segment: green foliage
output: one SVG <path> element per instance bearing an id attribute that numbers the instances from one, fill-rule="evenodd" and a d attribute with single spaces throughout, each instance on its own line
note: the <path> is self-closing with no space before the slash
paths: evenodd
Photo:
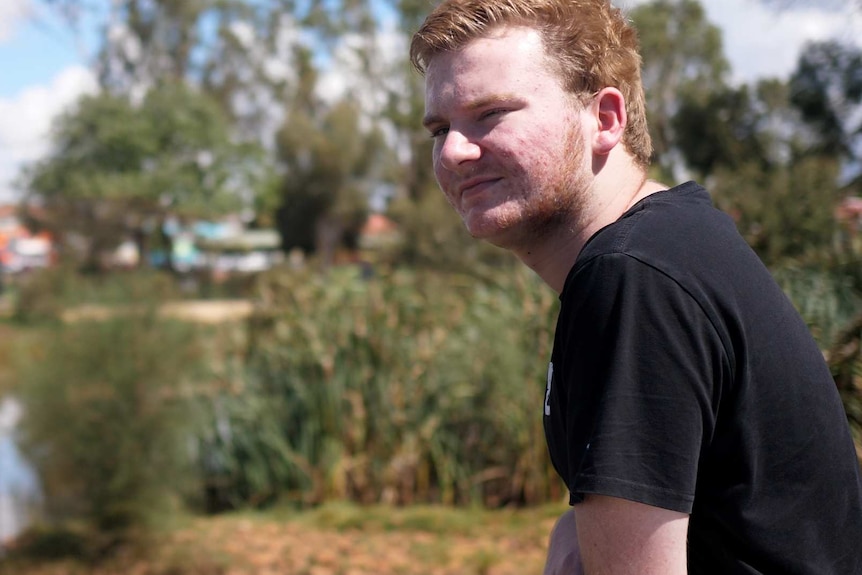
<path id="1" fill-rule="evenodd" d="M 799 149 L 798 120 L 794 126 L 786 85 L 775 80 L 759 82 L 755 87 L 746 86 L 722 88 L 697 98 L 682 96 L 679 109 L 671 122 L 676 136 L 676 144 L 686 164 L 700 178 L 706 179 L 719 170 L 742 171 L 750 163 L 767 170 L 785 165 L 795 149 Z"/>
<path id="2" fill-rule="evenodd" d="M 60 266 L 36 271 L 19 279 L 16 285 L 18 294 L 15 299 L 14 318 L 22 322 L 50 322 L 59 320 L 64 312 L 76 307 L 89 305 L 112 306 L 134 305 L 141 309 L 151 308 L 161 302 L 178 296 L 178 290 L 173 277 L 165 273 L 151 270 L 145 270 L 107 275 L 84 274 L 68 266 Z"/>
<path id="3" fill-rule="evenodd" d="M 345 269 L 322 277 L 273 273 L 261 286 L 260 310 L 251 326 L 246 369 L 235 386 L 216 397 L 213 427 L 200 452 L 207 453 L 210 484 L 224 501 L 260 503 L 279 498 L 310 504 L 332 499 L 348 499 L 361 502 L 534 503 L 545 501 L 561 488 L 547 459 L 539 413 L 556 298 L 524 270 L 502 276 L 497 284 L 484 284 L 467 277 L 400 271 L 365 280 Z"/>
<path id="4" fill-rule="evenodd" d="M 482 276 L 500 273 L 500 268 L 507 269 L 520 265 L 510 253 L 486 243 L 478 241 L 470 236 L 460 219 L 438 189 L 432 189 L 415 199 L 402 198 L 393 203 L 389 214 L 399 225 L 403 235 L 398 261 L 420 268 L 451 271 Z"/>
<path id="5" fill-rule="evenodd" d="M 829 158 L 808 157 L 787 167 L 769 170 L 755 163 L 748 163 L 735 170 L 718 170 L 711 187 L 716 205 L 735 218 L 739 231 L 767 265 L 771 266 L 830 246 L 839 230 L 833 211 L 839 197 L 837 186 L 838 164 Z"/>
<path id="6" fill-rule="evenodd" d="M 72 247 L 83 243 L 88 265 L 98 267 L 98 254 L 114 247 L 125 238 L 137 238 L 144 254 L 147 244 L 157 240 L 161 222 L 167 213 L 182 217 L 211 217 L 241 207 L 239 191 L 249 193 L 263 174 L 263 158 L 254 146 L 235 144 L 231 140 L 226 116 L 214 102 L 180 84 L 166 84 L 149 92 L 139 106 L 127 97 L 105 94 L 82 97 L 76 108 L 57 119 L 53 140 L 54 152 L 45 159 L 30 167 L 23 179 L 29 195 L 46 207 L 38 224 L 52 230 L 64 242 L 66 259 L 77 253 Z"/>
<path id="7" fill-rule="evenodd" d="M 299 514 L 292 507 L 277 507 L 267 514 L 280 521 L 294 521 L 314 529 L 407 532 L 412 531 L 432 533 L 441 536 L 461 535 L 472 537 L 485 533 L 492 524 L 497 528 L 518 532 L 529 526 L 538 526 L 546 520 L 555 520 L 566 509 L 566 505 L 557 502 L 535 507 L 529 510 L 509 508 L 491 510 L 477 507 L 468 507 L 457 509 L 435 505 L 416 505 L 395 508 L 383 505 L 360 505 L 344 501 L 328 502 Z M 541 532 L 542 538 L 548 534 Z"/>
<path id="8" fill-rule="evenodd" d="M 840 335 L 854 319 L 856 315 L 862 308 L 860 293 L 853 285 L 851 280 L 839 270 L 822 267 L 806 267 L 792 261 L 784 266 L 773 269 L 773 276 L 793 303 L 806 323 L 821 349 L 826 350 L 832 349 Z"/>
<path id="9" fill-rule="evenodd" d="M 190 486 L 189 447 L 191 412 L 187 399 L 189 383 L 199 360 L 192 330 L 180 324 L 158 320 L 154 314 L 144 313 L 131 317 L 119 317 L 96 322 L 80 322 L 57 326 L 44 340 L 33 361 L 21 368 L 19 390 L 26 411 L 22 432 L 22 448 L 38 472 L 50 518 L 57 520 L 81 520 L 92 528 L 118 536 L 151 523 L 162 512 L 170 509 Z"/>
<path id="10" fill-rule="evenodd" d="M 812 150 L 820 154 L 853 158 L 858 156 L 858 146 L 862 139 L 862 122 L 858 119 L 862 104 L 862 49 L 832 41 L 808 44 L 802 52 L 795 71 L 790 81 L 791 100 L 806 121 L 813 127 L 818 139 Z"/>
<path id="11" fill-rule="evenodd" d="M 185 446 L 190 409 L 176 390 L 197 358 L 187 344 L 186 329 L 143 314 L 134 330 L 126 320 L 66 325 L 45 341 L 44 355 L 30 366 L 21 386 L 30 389 L 31 433 L 56 508 L 86 515 L 99 525 L 139 521 L 146 504 L 170 492 L 157 480 L 185 476 L 184 464 L 196 463 L 212 508 L 286 500 L 311 504 L 336 498 L 370 502 L 539 502 L 555 496 L 560 485 L 547 461 L 538 414 L 556 300 L 503 251 L 471 239 L 433 184 L 429 139 L 422 129 L 422 83 L 403 59 L 375 69 L 379 52 L 348 32 L 374 36 L 376 14 L 365 1 L 247 3 L 240 0 L 120 0 L 115 12 L 142 48 L 137 60 L 106 36 L 99 65 L 104 94 L 85 99 L 56 125 L 55 152 L 26 175 L 32 193 L 46 200 L 48 225 L 69 248 L 85 243 L 91 256 L 129 235 L 152 244 L 161 217 L 170 212 L 191 217 L 234 209 L 238 191 L 257 200 L 260 220 L 278 223 L 286 246 L 318 251 L 324 260 L 356 234 L 374 192 L 388 186 L 400 195 L 388 214 L 400 224 L 406 241 L 397 261 L 413 268 L 365 279 L 340 268 L 323 277 L 272 272 L 261 284 L 257 313 L 249 325 L 247 349 L 217 353 L 221 371 L 205 393 L 192 393 L 196 410 L 207 419 L 194 453 L 166 449 L 163 478 L 151 476 L 155 445 Z M 862 288 L 857 257 L 833 250 L 837 232 L 832 209 L 839 198 L 840 154 L 849 156 L 858 137 L 859 55 L 847 46 L 815 45 L 805 52 L 790 83 L 773 81 L 728 88 L 720 35 L 696 0 L 654 0 L 631 10 L 643 45 L 645 87 L 657 160 L 654 175 L 667 179 L 685 162 L 713 191 L 716 203 L 735 218 L 742 234 L 771 267 L 825 350 L 858 431 L 862 428 L 860 332 L 853 319 Z M 17 311 L 19 319 L 56 319 L 67 307 L 91 302 L 148 307 L 149 295 L 173 293 L 157 276 L 121 276 L 101 280 L 53 271 L 33 276 L 21 289 Z M 350 97 L 331 104 L 321 98 L 320 79 L 345 45 L 365 75 Z M 264 139 L 265 108 L 284 101 L 285 116 L 274 146 L 281 172 L 267 171 L 261 149 L 235 144 L 236 135 Z M 390 1 L 403 32 L 414 31 L 430 6 L 417 0 Z M 265 70 L 274 61 L 286 61 L 291 73 L 274 79 Z M 358 95 L 373 84 L 375 106 L 365 106 Z M 60 7 L 82 6 L 75 0 L 44 0 Z M 134 468 L 133 449 L 146 469 Z M 84 493 L 84 506 L 70 503 Z"/>
<path id="12" fill-rule="evenodd" d="M 82 97 L 77 107 L 60 118 L 55 127 L 53 156 L 35 166 L 30 175 L 30 191 L 47 201 L 57 198 L 85 200 L 123 200 L 132 207 L 144 206 L 154 211 L 160 203 L 172 204 L 176 210 L 197 213 L 215 212 L 238 205 L 228 186 L 228 176 L 235 168 L 235 151 L 229 142 L 226 120 L 217 106 L 205 97 L 179 85 L 167 85 L 150 92 L 139 107 L 124 97 L 104 95 Z"/>
<path id="13" fill-rule="evenodd" d="M 56 561 L 71 559 L 89 563 L 104 553 L 106 549 L 100 549 L 100 544 L 105 545 L 100 538 L 79 528 L 61 527 L 53 527 L 45 525 L 36 525 L 28 529 L 23 535 L 16 538 L 14 548 L 5 560 L 18 563 Z"/>
<path id="14" fill-rule="evenodd" d="M 643 64 L 642 74 L 647 105 L 648 118 L 654 149 L 654 161 L 662 170 L 666 177 L 673 173 L 673 150 L 677 149 L 676 134 L 673 120 L 682 100 L 700 101 L 711 93 L 723 89 L 729 66 L 724 56 L 720 29 L 708 21 L 702 6 L 697 0 L 654 0 L 631 9 L 630 16 L 639 34 Z"/>
<path id="15" fill-rule="evenodd" d="M 359 230 L 367 217 L 369 199 L 383 174 L 387 160 L 388 150 L 382 134 L 377 130 L 364 130 L 360 121 L 360 109 L 351 102 L 344 100 L 327 110 L 313 102 L 297 106 L 288 117 L 278 136 L 279 158 L 286 172 L 282 185 L 282 203 L 277 212 L 277 220 L 285 249 L 299 248 L 307 252 L 316 252 L 329 262 L 335 250 L 340 246 L 356 247 Z"/>

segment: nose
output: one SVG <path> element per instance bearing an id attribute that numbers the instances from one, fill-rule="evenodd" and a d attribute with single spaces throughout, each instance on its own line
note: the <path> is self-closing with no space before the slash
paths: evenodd
<path id="1" fill-rule="evenodd" d="M 457 172 L 464 169 L 472 161 L 478 160 L 481 155 L 481 148 L 477 143 L 463 133 L 450 128 L 443 141 L 438 152 L 438 160 L 441 166 L 447 170 Z"/>

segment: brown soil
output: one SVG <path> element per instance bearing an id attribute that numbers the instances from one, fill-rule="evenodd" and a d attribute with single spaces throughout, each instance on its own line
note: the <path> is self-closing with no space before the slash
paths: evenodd
<path id="1" fill-rule="evenodd" d="M 10 571 L 4 570 L 4 562 L 0 558 L 0 573 L 22 575 L 295 575 L 537 575 L 542 573 L 548 534 L 554 522 L 556 509 L 540 511 L 486 513 L 480 523 L 464 528 L 443 525 L 397 529 L 393 525 L 337 526 L 324 527 L 300 520 L 245 516 L 228 516 L 193 520 L 182 528 L 165 535 L 146 552 L 127 553 L 97 566 L 85 566 L 78 562 L 68 561 L 6 564 Z"/>
<path id="2" fill-rule="evenodd" d="M 254 310 L 251 302 L 243 300 L 199 300 L 197 301 L 183 301 L 166 303 L 159 310 L 160 314 L 167 317 L 200 323 L 220 323 L 245 319 Z M 69 309 L 62 312 L 61 317 L 64 321 L 69 322 L 84 320 L 101 320 L 109 318 L 119 313 L 130 313 L 135 312 L 134 308 L 88 304 Z"/>

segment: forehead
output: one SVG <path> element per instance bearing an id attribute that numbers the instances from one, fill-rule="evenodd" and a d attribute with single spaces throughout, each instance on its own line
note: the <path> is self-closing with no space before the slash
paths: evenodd
<path id="1" fill-rule="evenodd" d="M 460 49 L 435 55 L 427 65 L 425 82 L 427 107 L 446 97 L 465 97 L 475 92 L 499 90 L 509 91 L 528 88 L 548 81 L 561 84 L 556 75 L 552 74 L 541 36 L 536 30 L 523 27 L 506 27 L 494 30 L 490 35 L 472 40 Z"/>

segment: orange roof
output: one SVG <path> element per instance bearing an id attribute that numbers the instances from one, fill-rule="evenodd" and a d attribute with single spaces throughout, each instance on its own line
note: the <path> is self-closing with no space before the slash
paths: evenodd
<path id="1" fill-rule="evenodd" d="M 375 236 L 390 233 L 397 230 L 398 227 L 396 223 L 382 214 L 373 213 L 369 215 L 360 233 L 365 236 Z"/>

